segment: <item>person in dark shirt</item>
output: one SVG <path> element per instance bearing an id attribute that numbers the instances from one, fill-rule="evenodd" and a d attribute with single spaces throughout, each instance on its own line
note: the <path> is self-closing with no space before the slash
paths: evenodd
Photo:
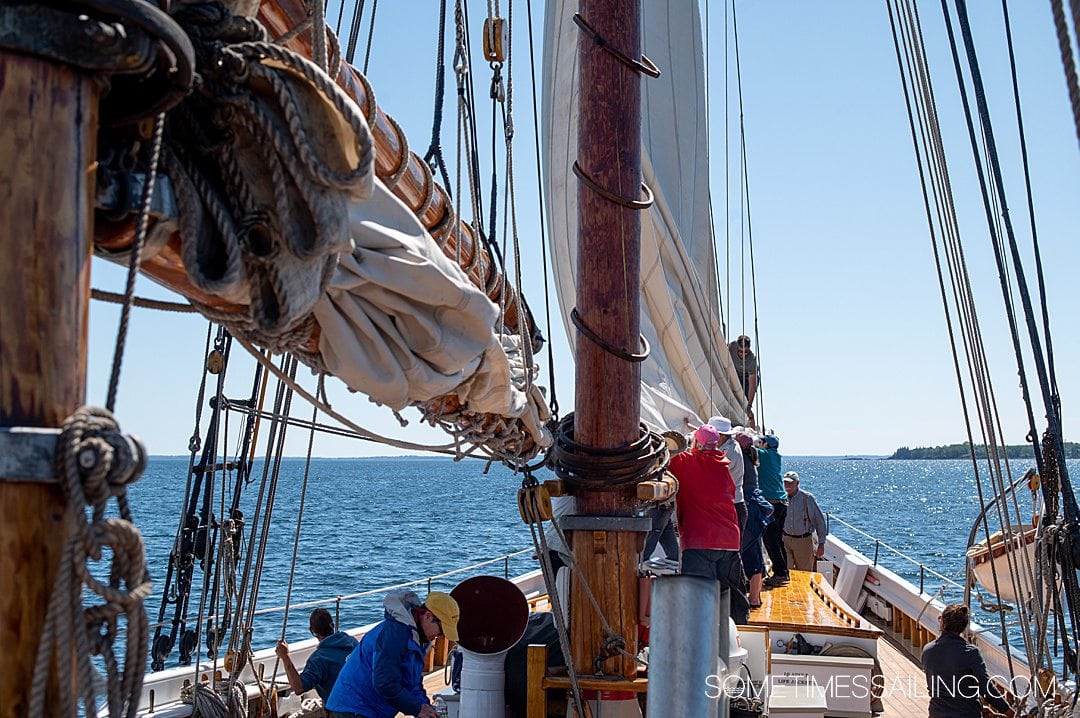
<path id="1" fill-rule="evenodd" d="M 293 692 L 299 694 L 314 688 L 324 703 L 328 698 L 341 668 L 359 641 L 343 631 L 335 631 L 333 619 L 329 611 L 323 608 L 317 608 L 311 614 L 309 620 L 309 631 L 320 641 L 317 647 L 307 660 L 302 673 L 297 671 L 291 658 L 288 644 L 279 640 L 276 646 L 276 653 L 281 660 Z"/>
<path id="2" fill-rule="evenodd" d="M 950 604 L 944 608 L 939 619 L 941 630 L 940 637 L 926 645 L 922 652 L 922 663 L 926 677 L 929 699 L 929 718 L 980 718 L 982 712 L 981 697 L 995 710 L 1011 718 L 1013 714 L 998 688 L 990 681 L 981 655 L 977 647 L 967 642 L 962 635 L 969 625 L 968 607 L 963 604 Z"/>

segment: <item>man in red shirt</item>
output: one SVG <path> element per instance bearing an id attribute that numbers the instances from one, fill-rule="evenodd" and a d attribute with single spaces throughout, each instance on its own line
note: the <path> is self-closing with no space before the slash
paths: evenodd
<path id="1" fill-rule="evenodd" d="M 679 480 L 676 508 L 682 548 L 682 574 L 718 580 L 723 590 L 730 593 L 731 617 L 740 625 L 748 623 L 749 610 L 740 553 L 741 542 L 737 515 L 734 504 L 734 484 L 728 469 L 729 461 L 719 448 L 721 436 L 713 426 L 703 425 L 694 432 L 694 448 L 672 457 L 668 470 Z"/>

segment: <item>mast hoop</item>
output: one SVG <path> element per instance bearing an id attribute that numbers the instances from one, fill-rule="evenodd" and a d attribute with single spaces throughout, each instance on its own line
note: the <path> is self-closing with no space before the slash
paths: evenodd
<path id="1" fill-rule="evenodd" d="M 639 200 L 628 199 L 606 189 L 586 174 L 576 160 L 573 165 L 573 172 L 583 183 L 595 192 L 610 201 L 626 208 L 638 211 L 647 209 L 653 205 L 654 197 L 650 188 L 643 181 L 641 185 L 643 198 Z"/>
<path id="2" fill-rule="evenodd" d="M 575 306 L 571 311 L 571 318 L 575 326 L 584 336 L 607 352 L 627 362 L 634 363 L 639 363 L 647 359 L 651 352 L 651 347 L 643 333 L 639 335 L 642 351 L 636 354 L 628 352 L 612 344 L 600 336 L 586 325 Z"/>
<path id="3" fill-rule="evenodd" d="M 610 54 L 619 62 L 633 71 L 655 79 L 659 77 L 661 73 L 660 69 L 643 53 L 638 60 L 633 59 L 610 45 L 607 40 L 598 33 L 579 13 L 575 13 L 573 20 L 582 31 L 591 37 L 595 44 Z"/>

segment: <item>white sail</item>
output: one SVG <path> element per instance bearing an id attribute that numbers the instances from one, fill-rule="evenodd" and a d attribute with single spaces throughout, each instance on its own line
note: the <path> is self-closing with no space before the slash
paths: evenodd
<path id="1" fill-rule="evenodd" d="M 655 429 L 685 430 L 720 412 L 738 423 L 746 421 L 745 401 L 720 325 L 714 243 L 710 209 L 708 135 L 700 11 L 696 0 L 673 0 L 642 5 L 644 53 L 662 70 L 659 79 L 643 79 L 642 108 L 643 180 L 653 192 L 656 204 L 642 213 L 641 244 L 641 329 L 653 350 L 642 366 L 642 420 Z M 578 212 L 577 181 L 572 171 L 577 149 L 578 73 L 576 50 L 580 31 L 572 19 L 578 3 L 556 0 L 546 6 L 543 101 L 543 159 L 556 287 L 563 315 L 566 319 L 575 305 Z M 572 322 L 565 321 L 572 345 L 576 338 Z"/>

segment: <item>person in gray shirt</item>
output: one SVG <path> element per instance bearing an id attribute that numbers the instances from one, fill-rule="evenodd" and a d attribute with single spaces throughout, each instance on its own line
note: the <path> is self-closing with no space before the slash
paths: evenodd
<path id="1" fill-rule="evenodd" d="M 783 529 L 784 534 L 783 539 L 789 569 L 813 571 L 815 567 L 815 559 L 823 556 L 827 530 L 824 516 L 815 498 L 811 493 L 800 490 L 799 476 L 795 471 L 789 471 L 783 475 L 784 487 L 788 497 L 788 508 Z"/>

